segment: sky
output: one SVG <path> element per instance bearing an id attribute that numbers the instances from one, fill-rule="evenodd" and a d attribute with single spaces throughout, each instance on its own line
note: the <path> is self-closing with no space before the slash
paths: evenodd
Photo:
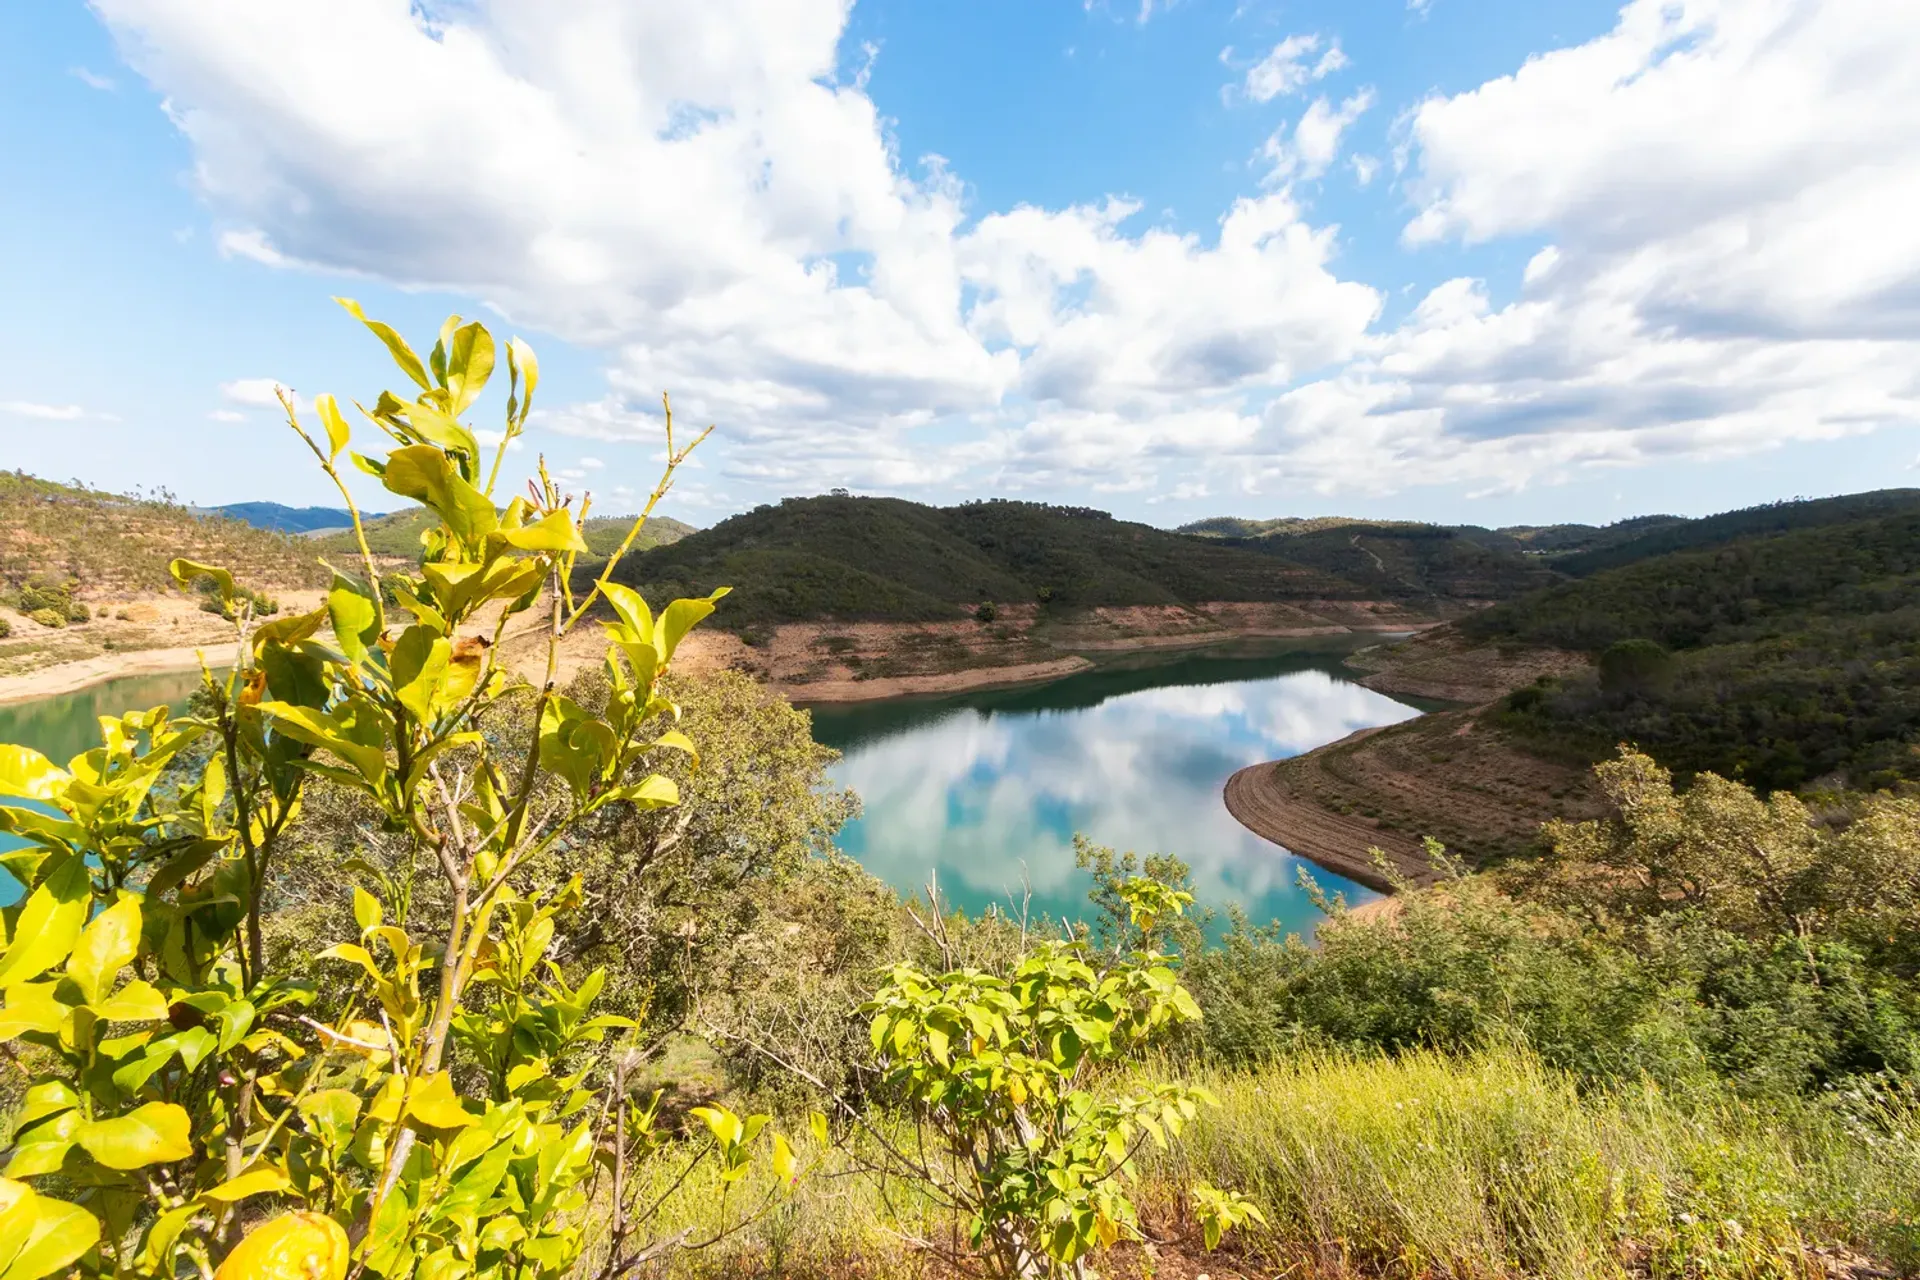
<path id="1" fill-rule="evenodd" d="M 942 503 L 994 496 L 1090 505 L 1167 526 L 1207 516 L 1359 515 L 1495 525 L 1717 511 L 1779 499 L 1920 483 L 1920 5 L 1861 0 L 982 0 L 328 0 L 96 0 L 0 7 L 0 467 L 119 490 L 163 489 L 191 502 L 330 503 L 331 490 L 277 416 L 272 386 L 366 401 L 402 380 L 377 343 L 330 300 L 349 295 L 427 348 L 447 313 L 476 317 L 538 350 L 543 379 L 519 471 L 541 459 L 604 512 L 633 509 L 659 471 L 663 391 L 683 428 L 716 425 L 662 510 L 701 525 L 779 497 L 841 488 Z M 475 409 L 475 426 L 498 426 L 502 387 Z M 355 496 L 374 511 L 395 504 L 362 476 Z"/>

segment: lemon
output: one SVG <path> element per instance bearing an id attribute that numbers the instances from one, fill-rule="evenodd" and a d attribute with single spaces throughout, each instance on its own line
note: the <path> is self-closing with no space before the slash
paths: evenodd
<path id="1" fill-rule="evenodd" d="M 343 1280 L 347 1272 L 350 1245 L 345 1231 L 333 1219 L 314 1212 L 296 1211 L 277 1217 L 252 1230 L 232 1251 L 217 1269 L 214 1280 Z"/>

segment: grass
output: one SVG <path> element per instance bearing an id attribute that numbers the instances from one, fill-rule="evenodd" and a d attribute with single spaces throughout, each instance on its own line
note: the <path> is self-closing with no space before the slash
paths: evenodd
<path id="1" fill-rule="evenodd" d="M 1235 1074 L 1158 1064 L 1146 1074 L 1204 1083 L 1221 1100 L 1170 1149 L 1143 1161 L 1137 1196 L 1163 1259 L 1173 1253 L 1216 1275 L 1448 1277 L 1795 1277 L 1822 1274 L 1815 1251 L 1912 1267 L 1920 1261 L 1920 1147 L 1914 1106 L 1861 1099 L 1770 1112 L 1720 1098 L 1682 1099 L 1643 1086 L 1588 1093 L 1520 1051 L 1496 1049 L 1465 1057 L 1419 1052 L 1391 1059 L 1308 1054 Z M 775 1212 L 710 1248 L 675 1256 L 659 1275 L 919 1276 L 942 1273 L 911 1240 L 950 1237 L 953 1225 L 898 1184 L 884 1189 L 805 1137 L 805 1124 L 791 1124 L 803 1162 L 816 1165 Z M 1184 1212 L 1184 1190 L 1197 1180 L 1241 1189 L 1259 1204 L 1269 1220 L 1211 1259 L 1200 1257 Z M 709 1237 L 720 1220 L 718 1182 L 702 1170 L 652 1232 Z M 674 1148 L 637 1172 L 646 1185 L 663 1191 L 685 1164 L 686 1151 Z M 1100 1275 L 1142 1267 L 1137 1248 L 1094 1263 Z M 756 1200 L 766 1183 L 749 1180 L 727 1193 L 734 1209 Z"/>

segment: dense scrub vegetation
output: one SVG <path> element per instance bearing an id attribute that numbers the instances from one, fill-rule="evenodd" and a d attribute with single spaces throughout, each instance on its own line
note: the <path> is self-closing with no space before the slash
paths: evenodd
<path id="1" fill-rule="evenodd" d="M 1823 784 L 1873 789 L 1920 777 L 1920 511 L 1740 540 L 1714 549 L 1668 554 L 1546 590 L 1460 621 L 1463 634 L 1491 642 L 1579 649 L 1602 658 L 1624 646 L 1652 644 L 1673 654 L 1655 678 L 1607 680 L 1604 661 L 1590 674 L 1519 690 L 1505 700 L 1499 722 L 1549 749 L 1596 757 L 1621 740 L 1635 741 L 1683 773 L 1707 770 L 1741 778 L 1765 790 Z"/>
<path id="2" fill-rule="evenodd" d="M 1488 592 L 1505 596 L 1543 580 L 1542 572 L 1521 559 L 1462 544 L 1401 550 L 1394 542 L 1381 543 L 1396 560 L 1387 567 L 1341 532 L 1330 542 L 1273 543 L 1188 536 L 1116 519 L 1098 510 L 996 500 L 938 509 L 898 499 L 830 496 L 782 501 L 730 519 L 622 567 L 621 581 L 652 591 L 700 590 L 725 581 L 736 589 L 724 625 L 743 627 L 824 618 L 918 621 L 969 616 L 982 604 L 1041 604 L 1063 609 L 1233 601 L 1393 599 L 1436 602 Z"/>
<path id="3" fill-rule="evenodd" d="M 1599 545 L 1556 560 L 1555 568 L 1574 576 L 1587 576 L 1657 556 L 1727 544 L 1740 539 L 1838 525 L 1920 510 L 1920 489 L 1892 489 L 1830 498 L 1782 501 L 1701 518 L 1643 527 L 1631 539 Z"/>

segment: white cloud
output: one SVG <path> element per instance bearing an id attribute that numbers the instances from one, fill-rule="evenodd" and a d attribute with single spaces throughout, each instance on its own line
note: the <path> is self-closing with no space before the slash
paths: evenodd
<path id="1" fill-rule="evenodd" d="M 576 465 L 584 470 L 603 470 L 607 463 L 597 457 L 584 456 L 579 459 Z"/>
<path id="2" fill-rule="evenodd" d="M 242 378 L 220 384 L 220 392 L 228 401 L 253 407 L 280 407 L 278 393 L 284 385 L 271 378 Z"/>
<path id="3" fill-rule="evenodd" d="M 1305 86 L 1347 66 L 1349 62 L 1337 39 L 1326 41 L 1317 34 L 1295 34 L 1285 38 L 1246 72 L 1239 90 L 1249 99 L 1260 104 L 1297 92 Z M 1231 48 L 1222 52 L 1222 61 L 1230 61 Z"/>
<path id="4" fill-rule="evenodd" d="M 1349 163 L 1353 170 L 1357 184 L 1363 187 L 1370 185 L 1379 168 L 1379 159 L 1369 155 L 1357 153 L 1350 157 Z"/>
<path id="5" fill-rule="evenodd" d="M 477 297 L 513 320 L 606 353 L 607 395 L 536 410 L 539 428 L 580 439 L 657 442 L 662 388 L 688 425 L 723 424 L 716 474 L 760 487 L 1182 486 L 1390 490 L 1412 484 L 1513 485 L 1587 466 L 1722 455 L 1920 420 L 1920 219 L 1919 9 L 1864 0 L 1632 0 L 1609 35 L 1533 58 L 1511 76 L 1412 108 L 1404 132 L 1408 247 L 1515 239 L 1537 254 L 1512 298 L 1470 279 L 1441 284 L 1399 328 L 1377 329 L 1383 293 L 1339 274 L 1339 228 L 1311 223 L 1292 187 L 1328 173 L 1373 92 L 1318 97 L 1269 142 L 1270 186 L 1232 206 L 1204 236 L 1142 225 L 1124 197 L 1059 209 L 966 210 L 961 180 L 937 160 L 903 162 L 858 75 L 839 66 L 847 0 L 717 0 L 701 6 L 586 1 L 559 12 L 521 0 L 444 7 L 348 0 L 322 7 L 248 0 L 96 0 L 128 59 L 168 97 L 223 252 L 278 268 L 308 265 Z M 1296 35 L 1244 73 L 1245 96 L 1269 103 L 1345 65 L 1333 42 Z M 342 66 L 383 94 L 341 92 Z M 1349 157 L 1363 186 L 1379 162 Z"/>
<path id="6" fill-rule="evenodd" d="M 216 410 L 210 412 L 207 416 L 209 420 L 225 423 L 236 423 L 248 421 L 248 416 L 244 413 L 232 410 Z"/>
<path id="7" fill-rule="evenodd" d="M 115 91 L 116 83 L 111 77 L 94 72 L 84 67 L 77 66 L 69 69 L 69 74 L 91 88 L 99 91 L 110 92 Z"/>
<path id="8" fill-rule="evenodd" d="M 0 411 L 13 415 L 51 421 L 77 421 L 90 416 L 82 406 L 73 404 L 55 405 L 22 401 L 0 402 Z"/>
<path id="9" fill-rule="evenodd" d="M 1284 182 L 1297 178 L 1310 180 L 1322 176 L 1337 156 L 1343 134 L 1374 102 L 1374 90 L 1363 88 L 1336 107 L 1325 97 L 1317 98 L 1296 122 L 1290 139 L 1284 127 L 1269 137 L 1263 148 L 1263 155 L 1271 165 L 1269 181 Z"/>

